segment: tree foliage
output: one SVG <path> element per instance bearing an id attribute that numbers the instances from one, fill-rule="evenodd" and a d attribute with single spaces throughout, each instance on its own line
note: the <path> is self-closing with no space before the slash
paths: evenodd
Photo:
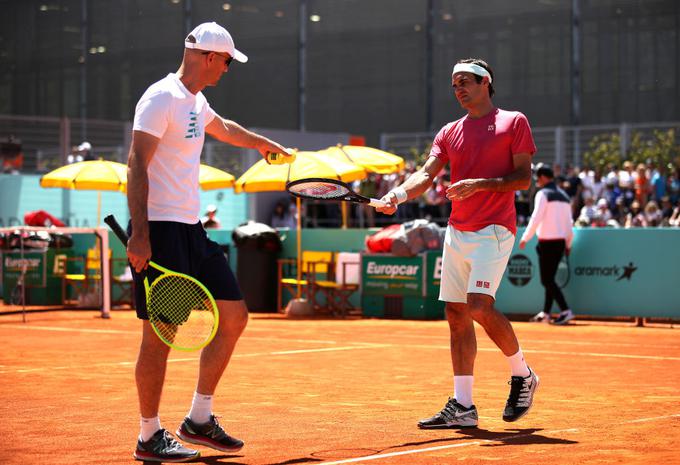
<path id="1" fill-rule="evenodd" d="M 665 131 L 659 130 L 654 130 L 651 136 L 638 131 L 632 133 L 625 157 L 621 153 L 621 138 L 619 133 L 608 133 L 595 136 L 589 143 L 589 150 L 584 153 L 583 158 L 584 165 L 593 168 L 605 169 L 609 165 L 615 165 L 620 167 L 624 161 L 629 160 L 635 164 L 642 163 L 651 163 L 657 166 L 663 165 L 667 166 L 672 165 L 680 166 L 680 145 L 676 144 L 675 129 L 671 128 Z"/>

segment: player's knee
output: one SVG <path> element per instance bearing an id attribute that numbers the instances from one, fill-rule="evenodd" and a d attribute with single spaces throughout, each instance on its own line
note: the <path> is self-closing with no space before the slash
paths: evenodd
<path id="1" fill-rule="evenodd" d="M 241 334 L 246 328 L 248 321 L 248 313 L 244 303 L 240 305 L 236 304 L 234 307 L 229 309 L 226 314 L 224 320 L 221 324 L 225 325 L 224 329 L 231 334 Z"/>
<path id="2" fill-rule="evenodd" d="M 481 324 L 483 324 L 489 316 L 493 309 L 492 305 L 484 299 L 470 298 L 468 300 L 468 310 L 470 314 L 473 319 Z"/>

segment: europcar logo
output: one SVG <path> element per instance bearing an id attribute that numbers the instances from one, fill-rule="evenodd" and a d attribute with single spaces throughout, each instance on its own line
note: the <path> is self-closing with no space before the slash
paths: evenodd
<path id="1" fill-rule="evenodd" d="M 631 261 L 629 264 L 625 266 L 611 265 L 613 266 L 579 266 L 574 269 L 574 275 L 581 277 L 607 277 L 616 278 L 616 281 L 626 280 L 630 281 L 634 272 L 638 269 Z"/>
<path id="2" fill-rule="evenodd" d="M 373 261 L 369 261 L 366 268 L 367 275 L 376 278 L 407 279 L 416 279 L 420 266 L 421 265 L 409 265 L 387 264 L 379 264 Z"/>
<path id="3" fill-rule="evenodd" d="M 531 260 L 526 255 L 518 254 L 511 257 L 508 263 L 507 269 L 509 281 L 514 285 L 520 287 L 524 286 L 532 279 L 532 268 L 533 268 Z"/>

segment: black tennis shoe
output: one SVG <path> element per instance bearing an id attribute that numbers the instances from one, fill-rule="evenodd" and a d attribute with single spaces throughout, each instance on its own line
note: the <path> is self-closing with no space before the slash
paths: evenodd
<path id="1" fill-rule="evenodd" d="M 187 416 L 176 432 L 178 437 L 187 442 L 194 444 L 203 445 L 224 452 L 234 452 L 238 451 L 244 446 L 244 442 L 239 439 L 229 436 L 221 426 L 214 415 L 211 415 L 209 421 L 204 424 L 196 424 Z"/>
<path id="2" fill-rule="evenodd" d="M 476 407 L 473 405 L 467 408 L 458 403 L 455 398 L 449 398 L 447 403 L 441 411 L 430 418 L 418 421 L 418 427 L 422 429 L 464 428 L 469 427 L 477 427 L 478 423 L 478 415 Z"/>
<path id="3" fill-rule="evenodd" d="M 181 462 L 186 462 L 200 457 L 200 452 L 196 450 L 186 448 L 181 444 L 165 429 L 160 429 L 147 441 L 144 442 L 138 438 L 137 447 L 134 454 L 134 458 L 139 461 L 166 462 L 176 463 Z"/>
<path id="4" fill-rule="evenodd" d="M 530 373 L 528 377 L 512 376 L 510 381 L 511 389 L 503 414 L 503 420 L 507 422 L 513 422 L 526 415 L 532 406 L 534 394 L 539 384 L 539 377 L 529 368 Z"/>

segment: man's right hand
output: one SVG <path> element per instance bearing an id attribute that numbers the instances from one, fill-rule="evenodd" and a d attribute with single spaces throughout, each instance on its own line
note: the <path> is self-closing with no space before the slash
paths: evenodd
<path id="1" fill-rule="evenodd" d="M 151 249 L 148 237 L 144 239 L 134 234 L 134 231 L 128 241 L 127 250 L 127 255 L 131 265 L 137 273 L 139 273 L 148 267 L 148 263 L 151 257 Z"/>
<path id="2" fill-rule="evenodd" d="M 390 192 L 381 198 L 381 202 L 382 201 L 387 204 L 385 207 L 377 207 L 376 210 L 377 211 L 384 214 L 390 215 L 394 214 L 397 210 L 398 204 L 396 196 L 393 192 Z"/>

